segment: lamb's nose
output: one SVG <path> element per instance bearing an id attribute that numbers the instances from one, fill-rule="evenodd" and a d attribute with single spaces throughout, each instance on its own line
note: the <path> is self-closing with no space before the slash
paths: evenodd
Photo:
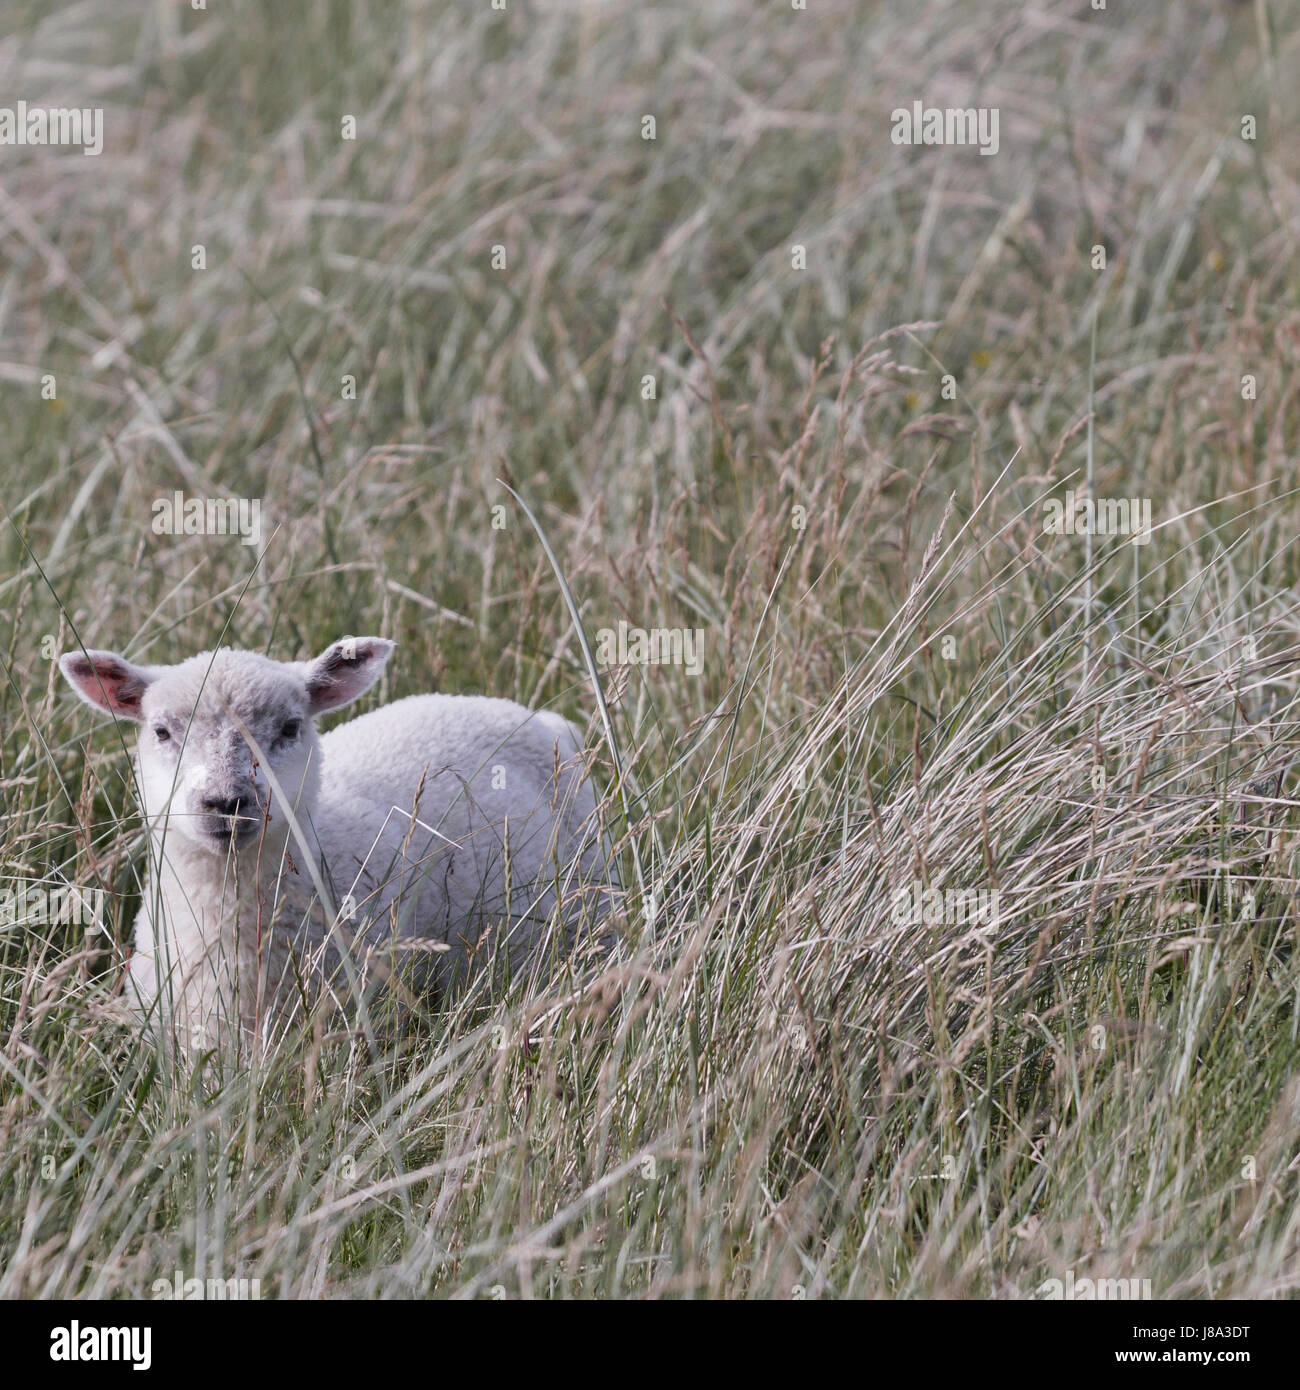
<path id="1" fill-rule="evenodd" d="M 229 817 L 239 816 L 243 802 L 240 798 L 205 797 L 203 801 L 204 808 L 211 813 Z"/>

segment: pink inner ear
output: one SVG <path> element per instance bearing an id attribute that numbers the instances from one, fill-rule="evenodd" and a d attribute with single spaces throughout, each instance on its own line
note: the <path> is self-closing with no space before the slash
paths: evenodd
<path id="1" fill-rule="evenodd" d="M 96 706 L 121 716 L 138 719 L 142 697 L 147 684 L 139 671 L 117 657 L 97 655 L 92 658 L 77 652 L 64 659 L 64 671 L 83 697 Z"/>
<path id="2" fill-rule="evenodd" d="M 322 655 L 312 666 L 307 679 L 311 713 L 318 714 L 346 705 L 370 687 L 377 678 L 391 649 L 391 644 L 377 642 L 371 639 L 349 639 L 347 644 L 339 643 Z"/>

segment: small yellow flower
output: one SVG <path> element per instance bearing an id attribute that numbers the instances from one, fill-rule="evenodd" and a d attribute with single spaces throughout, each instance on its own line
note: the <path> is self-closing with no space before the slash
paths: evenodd
<path id="1" fill-rule="evenodd" d="M 992 360 L 992 354 L 990 350 L 981 349 L 971 353 L 971 364 L 977 368 L 983 368 L 988 366 Z"/>
<path id="2" fill-rule="evenodd" d="M 915 391 L 909 391 L 904 398 L 904 402 L 909 410 L 913 410 L 917 409 L 921 401 L 921 397 L 919 393 Z"/>
<path id="3" fill-rule="evenodd" d="M 1226 266 L 1226 261 L 1223 255 L 1218 249 L 1213 249 L 1209 254 L 1207 259 L 1210 266 L 1215 272 L 1222 272 Z"/>

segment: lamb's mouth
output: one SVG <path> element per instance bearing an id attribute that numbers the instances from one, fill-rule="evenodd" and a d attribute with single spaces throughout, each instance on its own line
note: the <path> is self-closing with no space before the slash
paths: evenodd
<path id="1" fill-rule="evenodd" d="M 217 849 L 224 850 L 231 845 L 242 847 L 254 839 L 257 835 L 261 824 L 260 820 L 241 815 L 237 816 L 210 815 L 205 818 L 203 829 L 204 835 Z"/>

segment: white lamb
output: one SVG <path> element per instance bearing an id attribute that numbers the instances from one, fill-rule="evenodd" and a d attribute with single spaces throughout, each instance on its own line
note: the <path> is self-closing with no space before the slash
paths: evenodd
<path id="1" fill-rule="evenodd" d="M 395 644 L 366 636 L 339 640 L 313 661 L 282 663 L 252 652 L 222 648 L 171 666 L 139 667 L 108 651 L 65 654 L 60 669 L 84 700 L 101 710 L 140 724 L 135 767 L 150 839 L 150 878 L 135 926 L 128 992 L 144 1014 L 172 1022 L 183 1044 L 212 1046 L 238 1027 L 246 1038 L 261 1037 L 324 987 L 345 996 L 361 978 L 397 980 L 420 991 L 439 991 L 491 958 L 526 966 L 545 945 L 566 948 L 606 907 L 606 858 L 575 728 L 561 717 L 497 698 L 414 695 L 317 735 L 315 717 L 349 704 L 377 680 Z M 560 891 L 559 933 L 546 931 Z"/>

